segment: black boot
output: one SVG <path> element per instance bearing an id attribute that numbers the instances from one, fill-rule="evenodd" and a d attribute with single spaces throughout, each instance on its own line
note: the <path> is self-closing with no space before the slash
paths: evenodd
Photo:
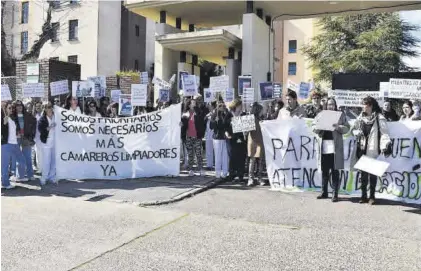
<path id="1" fill-rule="evenodd" d="M 328 198 L 328 179 L 323 179 L 322 182 L 322 193 L 316 198 L 319 199 L 324 199 Z"/>
<path id="2" fill-rule="evenodd" d="M 368 201 L 367 196 L 367 192 L 366 188 L 364 189 L 362 189 L 362 195 L 360 200 L 359 203 L 367 203 Z"/>

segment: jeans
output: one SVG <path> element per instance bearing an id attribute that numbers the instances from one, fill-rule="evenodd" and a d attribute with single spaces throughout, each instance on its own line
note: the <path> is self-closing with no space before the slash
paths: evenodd
<path id="1" fill-rule="evenodd" d="M 219 177 L 226 178 L 228 174 L 229 160 L 227 148 L 227 141 L 224 139 L 220 140 L 214 139 L 213 142 L 214 151 L 215 155 L 215 168 L 216 178 L 221 178 Z"/>
<path id="2" fill-rule="evenodd" d="M 19 178 L 24 178 L 26 173 L 26 177 L 29 178 L 33 178 L 34 174 L 33 168 L 32 165 L 32 146 L 22 146 L 20 143 L 21 155 L 21 160 L 23 161 L 25 170 L 24 171 L 23 175 L 19 174 L 19 172 L 17 172 L 16 177 Z M 21 140 L 18 140 L 18 144 L 19 142 Z"/>
<path id="3" fill-rule="evenodd" d="M 9 174 L 9 170 L 8 172 L 10 161 L 14 158 L 18 163 L 17 165 L 18 173 L 21 177 L 24 173 L 24 161 L 22 161 L 22 157 L 20 149 L 18 144 L 4 144 L 2 145 L 1 146 L 1 168 L 2 172 L 1 173 L 1 177 L 2 185 L 4 186 L 8 186 L 10 185 Z"/>

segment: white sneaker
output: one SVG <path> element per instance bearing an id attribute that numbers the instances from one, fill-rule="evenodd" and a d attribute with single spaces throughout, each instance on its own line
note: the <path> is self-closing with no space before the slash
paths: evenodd
<path id="1" fill-rule="evenodd" d="M 206 175 L 205 171 L 201 170 L 200 172 L 200 176 L 206 176 Z"/>
<path id="2" fill-rule="evenodd" d="M 191 169 L 189 172 L 189 176 L 192 177 L 194 176 L 194 173 Z"/>
<path id="3" fill-rule="evenodd" d="M 27 182 L 30 180 L 27 178 L 15 178 L 15 182 Z"/>
<path id="4" fill-rule="evenodd" d="M 31 177 L 30 179 L 29 177 L 29 181 L 35 181 L 36 180 L 35 177 Z"/>
<path id="5" fill-rule="evenodd" d="M 254 180 L 251 178 L 249 178 L 247 185 L 248 187 L 249 185 L 249 187 L 254 185 Z"/>
<path id="6" fill-rule="evenodd" d="M 2 187 L 8 190 L 15 188 L 15 186 L 11 184 L 7 185 L 9 186 Z"/>
<path id="7" fill-rule="evenodd" d="M 40 180 L 40 184 L 41 186 L 45 186 L 46 184 L 46 180 Z"/>

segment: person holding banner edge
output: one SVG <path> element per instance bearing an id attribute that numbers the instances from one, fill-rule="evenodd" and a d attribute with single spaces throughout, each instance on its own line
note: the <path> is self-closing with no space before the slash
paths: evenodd
<path id="1" fill-rule="evenodd" d="M 337 202 L 340 185 L 339 170 L 344 168 L 343 136 L 345 134 L 349 131 L 350 127 L 347 121 L 344 113 L 343 112 L 338 123 L 334 125 L 334 131 L 319 130 L 315 129 L 313 131 L 319 136 L 318 145 L 319 150 L 318 161 L 318 168 L 321 169 L 322 175 L 322 193 L 316 199 L 324 199 L 328 197 L 328 186 L 330 173 L 331 173 L 333 190 L 332 202 Z M 327 101 L 327 110 L 334 111 L 338 111 L 338 107 L 334 98 L 329 98 Z M 317 116 L 313 123 L 315 124 L 318 121 Z"/>
<path id="2" fill-rule="evenodd" d="M 363 110 L 359 117 L 356 120 L 352 129 L 352 133 L 357 139 L 356 147 L 351 155 L 351 168 L 353 168 L 359 158 L 364 155 L 375 159 L 382 153 L 389 156 L 391 149 L 391 140 L 390 138 L 386 119 L 381 113 L 381 109 L 377 101 L 372 97 L 369 96 L 363 99 Z M 365 172 L 361 172 L 361 187 L 362 193 L 360 203 L 368 203 L 371 205 L 375 204 L 375 191 L 378 177 Z M 370 182 L 370 194 L 368 199 L 367 195 L 367 186 Z"/>
<path id="3" fill-rule="evenodd" d="M 54 116 L 54 112 L 53 105 L 50 101 L 44 104 L 44 111 L 39 121 L 38 127 L 40 134 L 40 139 L 42 143 L 42 158 L 43 162 L 42 169 L 41 185 L 45 185 L 48 181 L 54 184 L 57 184 L 56 177 L 55 146 L 55 135 L 54 128 L 56 125 Z"/>

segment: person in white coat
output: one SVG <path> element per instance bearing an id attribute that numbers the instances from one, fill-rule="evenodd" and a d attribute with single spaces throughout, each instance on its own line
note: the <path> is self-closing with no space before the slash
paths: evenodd
<path id="1" fill-rule="evenodd" d="M 42 143 L 40 139 L 40 133 L 38 129 L 36 129 L 35 140 L 35 150 L 36 158 L 35 156 L 36 162 L 36 167 L 38 171 L 38 172 L 42 172 Z M 37 123 L 37 127 L 38 127 L 39 121 L 42 115 L 42 102 L 38 100 L 35 104 L 34 109 L 34 116 L 36 119 Z"/>
<path id="2" fill-rule="evenodd" d="M 55 134 L 54 127 L 56 126 L 53 108 L 53 103 L 49 102 L 44 105 L 44 111 L 39 121 L 38 125 L 38 129 L 40 133 L 40 139 L 42 143 L 42 155 L 43 161 L 42 170 L 41 185 L 45 185 L 48 181 L 55 184 L 57 183 L 56 176 L 55 148 Z"/>
<path id="3" fill-rule="evenodd" d="M 205 133 L 206 145 L 205 144 L 206 152 L 206 159 L 207 169 L 211 171 L 214 167 L 214 156 L 213 139 L 214 131 L 210 128 L 210 124 L 212 116 L 212 112 L 215 110 L 217 101 L 212 101 L 209 106 L 209 108 L 210 112 L 207 114 L 206 119 L 206 129 Z"/>

